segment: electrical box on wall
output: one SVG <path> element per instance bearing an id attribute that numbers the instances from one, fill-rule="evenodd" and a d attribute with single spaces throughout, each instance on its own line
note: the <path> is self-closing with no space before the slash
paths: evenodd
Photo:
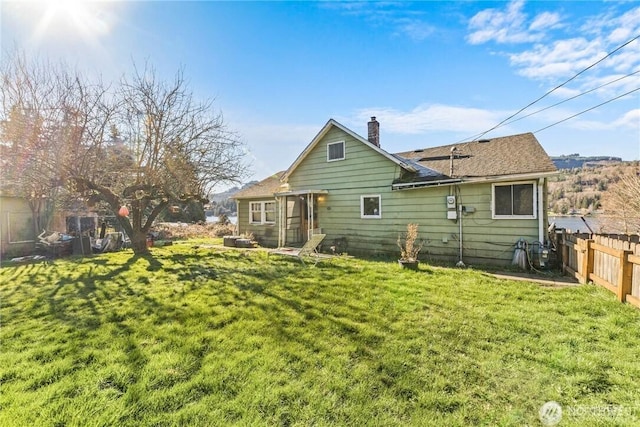
<path id="1" fill-rule="evenodd" d="M 452 195 L 448 196 L 446 196 L 446 199 L 447 209 L 451 209 L 455 210 L 456 208 L 456 197 Z"/>

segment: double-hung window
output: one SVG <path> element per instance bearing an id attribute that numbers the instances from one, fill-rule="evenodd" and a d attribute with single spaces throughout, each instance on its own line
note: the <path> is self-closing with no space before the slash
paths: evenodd
<path id="1" fill-rule="evenodd" d="M 249 220 L 250 224 L 274 224 L 276 221 L 276 205 L 275 201 L 260 201 L 258 202 L 250 202 L 249 209 Z"/>
<path id="2" fill-rule="evenodd" d="M 342 160 L 346 159 L 345 158 L 345 141 L 338 141 L 340 142 L 328 143 L 327 146 L 327 162 Z"/>
<path id="3" fill-rule="evenodd" d="M 492 200 L 493 204 L 492 209 L 494 219 L 536 219 L 537 191 L 536 182 L 518 182 L 516 183 L 492 184 Z"/>

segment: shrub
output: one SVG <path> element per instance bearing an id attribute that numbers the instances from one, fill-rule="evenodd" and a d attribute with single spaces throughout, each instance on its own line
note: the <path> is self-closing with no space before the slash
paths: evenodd
<path id="1" fill-rule="evenodd" d="M 418 224 L 413 223 L 409 223 L 403 237 L 402 234 L 398 236 L 397 244 L 401 252 L 400 259 L 408 261 L 416 261 L 419 253 L 423 246 L 423 242 L 417 242 L 418 232 Z"/>

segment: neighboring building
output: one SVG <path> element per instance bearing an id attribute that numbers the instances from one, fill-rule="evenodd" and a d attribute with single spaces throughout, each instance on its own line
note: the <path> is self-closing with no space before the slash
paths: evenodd
<path id="1" fill-rule="evenodd" d="M 374 117 L 368 124 L 368 139 L 361 137 L 331 118 L 288 169 L 234 195 L 238 205 L 238 228 L 240 233 L 252 233 L 266 246 L 294 246 L 303 244 L 312 233 L 326 233 L 325 248 L 335 242 L 346 242 L 348 253 L 390 256 L 399 252 L 395 242 L 408 223 L 419 223 L 420 238 L 425 242 L 420 258 L 478 263 L 504 263 L 511 260 L 516 242 L 521 239 L 535 245 L 546 241 L 547 219 L 546 208 L 547 178 L 558 171 L 533 134 L 529 133 L 391 154 L 380 147 L 379 124 Z"/>
<path id="2" fill-rule="evenodd" d="M 23 198 L 4 193 L 0 193 L 0 258 L 25 255 L 31 253 L 35 246 L 36 237 L 33 222 L 33 217 L 31 209 L 27 200 Z"/>

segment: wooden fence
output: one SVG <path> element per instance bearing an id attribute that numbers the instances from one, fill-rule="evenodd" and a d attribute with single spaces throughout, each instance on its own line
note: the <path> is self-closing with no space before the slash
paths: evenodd
<path id="1" fill-rule="evenodd" d="M 563 234 L 561 242 L 563 270 L 576 278 L 582 283 L 592 282 L 605 288 L 616 294 L 617 298 L 620 302 L 628 302 L 640 308 L 640 243 L 635 239 L 627 238 L 623 239 L 606 236 L 596 236 L 573 234 Z"/>

